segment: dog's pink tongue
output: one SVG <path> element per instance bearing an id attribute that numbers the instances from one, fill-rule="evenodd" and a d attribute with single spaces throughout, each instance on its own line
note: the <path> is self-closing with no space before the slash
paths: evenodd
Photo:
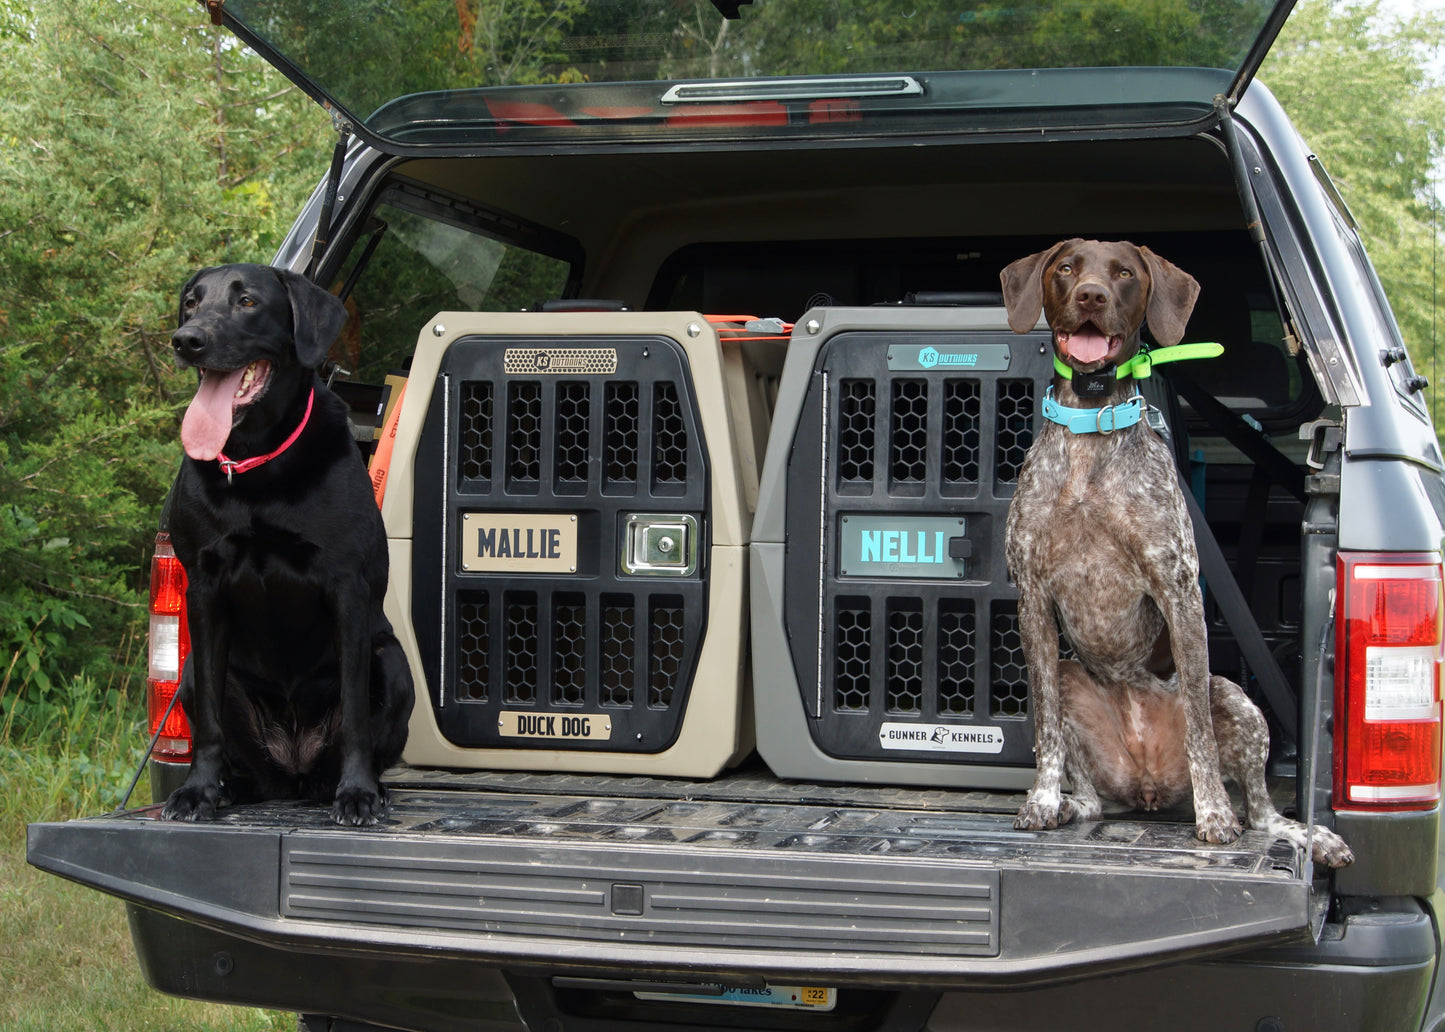
<path id="1" fill-rule="evenodd" d="M 213 460 L 221 453 L 232 429 L 235 394 L 246 369 L 242 368 L 229 372 L 206 370 L 197 391 L 186 412 L 181 427 L 181 440 L 186 454 L 199 461 Z"/>
<path id="2" fill-rule="evenodd" d="M 1085 326 L 1074 332 L 1070 337 L 1068 344 L 1069 356 L 1082 363 L 1096 362 L 1107 356 L 1109 343 L 1107 338 L 1091 326 Z"/>

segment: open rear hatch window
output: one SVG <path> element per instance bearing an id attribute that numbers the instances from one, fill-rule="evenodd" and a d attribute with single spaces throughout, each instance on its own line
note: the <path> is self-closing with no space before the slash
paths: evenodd
<path id="1" fill-rule="evenodd" d="M 375 145 L 398 152 L 459 151 L 516 142 L 611 142 L 685 139 L 1062 130 L 1199 124 L 1211 118 L 1216 96 L 1239 97 L 1292 6 L 1293 0 L 1037 0 L 950 2 L 946 0 L 876 0 L 867 4 L 820 4 L 810 0 L 566 0 L 544 5 L 505 4 L 492 0 L 365 0 L 319 5 L 307 0 L 213 0 L 209 6 L 258 51 Z"/>

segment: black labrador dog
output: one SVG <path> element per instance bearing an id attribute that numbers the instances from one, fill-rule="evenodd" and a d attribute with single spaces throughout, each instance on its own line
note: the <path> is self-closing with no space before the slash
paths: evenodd
<path id="1" fill-rule="evenodd" d="M 332 802 L 332 817 L 340 824 L 374 824 L 386 809 L 379 776 L 402 753 L 414 697 L 410 668 L 381 606 L 389 572 L 383 523 L 341 399 L 326 389 L 316 372 L 347 316 L 341 302 L 300 275 L 268 266 L 243 264 L 201 270 L 183 288 L 173 346 L 178 364 L 197 369 L 200 383 L 181 424 L 185 456 L 170 502 L 170 537 L 188 578 L 187 599 L 192 651 L 182 676 L 179 697 L 192 726 L 194 749 L 190 774 L 162 808 L 165 819 L 208 820 L 228 804 L 287 797 Z"/>

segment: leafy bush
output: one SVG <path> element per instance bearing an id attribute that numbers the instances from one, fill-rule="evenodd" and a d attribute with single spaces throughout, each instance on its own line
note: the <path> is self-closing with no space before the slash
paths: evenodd
<path id="1" fill-rule="evenodd" d="M 38 707 L 75 677 L 117 685 L 126 649 L 143 631 L 145 565 L 157 512 L 180 459 L 176 430 L 181 405 L 193 389 L 195 375 L 178 373 L 169 355 L 177 289 L 196 267 L 229 260 L 268 261 L 294 213 L 325 168 L 328 131 L 322 113 L 227 33 L 211 26 L 199 7 L 169 0 L 71 0 L 63 4 L 26 5 L 0 0 L 0 564 L 0 671 L 7 666 L 4 716 L 18 726 L 41 718 L 14 708 Z"/>

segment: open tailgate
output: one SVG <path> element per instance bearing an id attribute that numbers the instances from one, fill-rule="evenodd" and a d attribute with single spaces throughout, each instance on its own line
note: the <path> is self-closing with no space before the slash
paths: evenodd
<path id="1" fill-rule="evenodd" d="M 165 913 L 276 945 L 450 954 L 493 964 L 585 973 L 627 970 L 726 978 L 806 979 L 808 984 L 943 986 L 1032 982 L 1311 937 L 1311 866 L 1300 851 L 1255 831 L 1224 847 L 1201 844 L 1186 820 L 1108 818 L 1047 832 L 1014 831 L 1018 795 L 997 793 L 821 786 L 782 782 L 756 769 L 707 782 L 604 776 L 410 772 L 392 780 L 391 815 L 382 826 L 362 830 L 337 828 L 322 807 L 292 803 L 237 807 L 209 825 L 160 822 L 157 808 L 29 827 L 28 860 L 35 866 Z"/>

